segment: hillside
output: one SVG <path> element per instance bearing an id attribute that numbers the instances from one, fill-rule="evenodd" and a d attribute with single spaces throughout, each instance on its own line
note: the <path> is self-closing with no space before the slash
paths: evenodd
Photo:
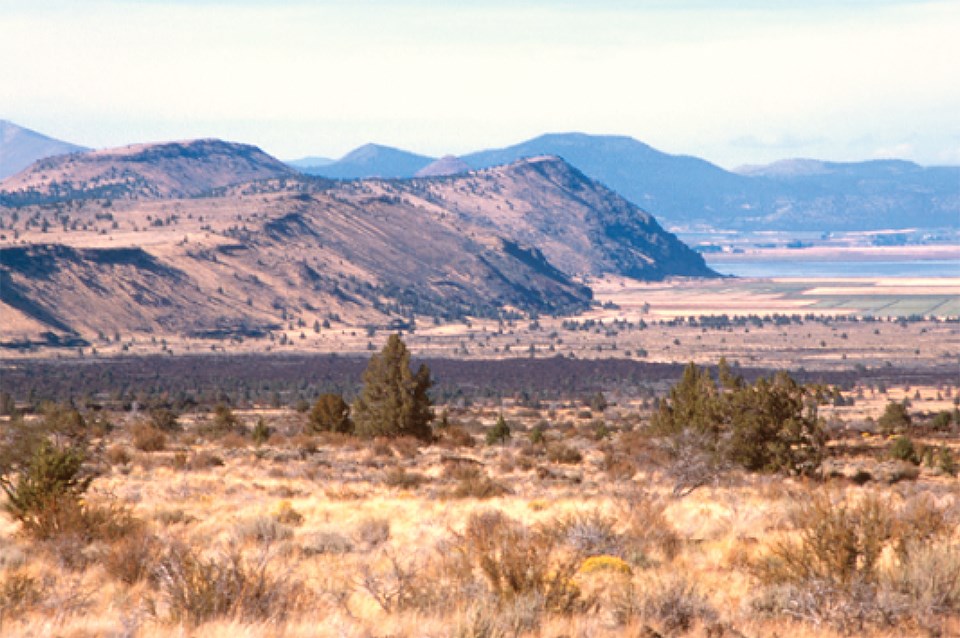
<path id="1" fill-rule="evenodd" d="M 83 147 L 49 137 L 35 131 L 21 127 L 7 120 L 0 120 L 0 179 L 16 174 L 34 162 L 44 158 L 88 150 Z"/>
<path id="2" fill-rule="evenodd" d="M 296 171 L 253 146 L 207 139 L 155 144 L 138 144 L 120 148 L 91 151 L 49 158 L 36 162 L 25 170 L 0 182 L 1 203 L 12 205 L 61 202 L 80 199 L 148 199 L 190 197 L 201 195 L 213 189 L 254 180 L 297 175 Z"/>
<path id="3" fill-rule="evenodd" d="M 6 325 L 0 342 L 58 341 L 123 334 L 250 338 L 297 327 L 309 332 L 324 322 L 349 326 L 404 324 L 412 319 L 438 321 L 473 316 L 578 312 L 591 306 L 592 293 L 578 277 L 611 273 L 652 280 L 674 275 L 715 276 L 698 255 L 662 229 L 652 217 L 556 157 L 542 157 L 459 176 L 396 180 L 336 181 L 287 175 L 208 190 L 231 179 L 223 173 L 199 179 L 208 158 L 141 147 L 137 155 L 155 158 L 142 169 L 133 195 L 106 203 L 79 189 L 74 203 L 0 209 L 4 260 L 0 264 Z M 86 176 L 86 164 L 61 164 L 61 181 L 100 188 L 69 172 L 72 166 Z M 235 164 L 246 165 L 250 147 L 235 147 Z M 183 197 L 188 186 L 204 197 Z"/>
<path id="4" fill-rule="evenodd" d="M 304 173 L 336 179 L 353 179 L 377 177 L 382 178 L 408 178 L 414 176 L 417 172 L 433 162 L 433 158 L 390 147 L 374 144 L 367 144 L 350 152 L 338 160 L 325 164 L 300 167 Z"/>

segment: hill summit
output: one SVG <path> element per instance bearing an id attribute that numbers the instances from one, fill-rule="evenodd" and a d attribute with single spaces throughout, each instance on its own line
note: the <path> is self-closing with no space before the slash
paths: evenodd
<path id="1" fill-rule="evenodd" d="M 297 175 L 296 171 L 254 146 L 211 139 L 148 144 L 139 144 L 118 148 L 77 153 L 40 160 L 22 172 L 3 181 L 2 187 L 8 204 L 46 203 L 76 199 L 146 199 L 194 197 L 218 188 L 255 180 Z"/>

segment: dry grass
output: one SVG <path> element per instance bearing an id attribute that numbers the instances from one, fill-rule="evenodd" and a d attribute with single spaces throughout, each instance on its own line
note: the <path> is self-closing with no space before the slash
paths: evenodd
<path id="1" fill-rule="evenodd" d="M 0 634 L 86 636 L 397 636 L 609 637 L 626 635 L 699 636 L 954 636 L 960 629 L 960 536 L 957 531 L 960 486 L 957 479 L 920 464 L 915 480 L 858 484 L 841 477 L 815 482 L 730 471 L 678 497 L 669 458 L 635 424 L 636 404 L 623 400 L 604 414 L 610 433 L 598 441 L 591 428 L 561 426 L 580 406 L 553 405 L 538 444 L 525 435 L 547 412 L 479 405 L 458 416 L 487 422 L 492 407 L 505 410 L 518 433 L 504 445 L 480 446 L 483 428 L 445 435 L 433 446 L 400 441 L 360 442 L 341 436 L 274 438 L 257 448 L 193 437 L 189 424 L 168 451 L 127 453 L 130 433 L 119 428 L 98 441 L 110 462 L 102 465 L 89 495 L 89 511 L 113 511 L 85 537 L 31 539 L 6 515 L 0 516 Z M 888 439 L 856 437 L 839 446 L 835 459 L 880 477 Z M 861 416 L 877 416 L 884 403 L 863 402 Z M 937 434 L 936 445 L 957 447 L 948 434 Z"/>

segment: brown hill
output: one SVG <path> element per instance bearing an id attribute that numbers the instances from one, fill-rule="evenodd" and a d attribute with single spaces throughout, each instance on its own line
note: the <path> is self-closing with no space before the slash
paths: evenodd
<path id="1" fill-rule="evenodd" d="M 508 313 L 568 313 L 583 310 L 591 304 L 591 290 L 576 281 L 577 276 L 610 273 L 657 279 L 672 275 L 713 276 L 700 257 L 660 227 L 652 217 L 555 157 L 536 158 L 456 177 L 338 182 L 279 172 L 271 178 L 224 186 L 236 178 L 222 167 L 233 164 L 259 176 L 273 168 L 255 148 L 232 145 L 238 156 L 219 159 L 212 175 L 204 172 L 214 153 L 188 154 L 199 142 L 180 147 L 114 152 L 107 156 L 152 158 L 138 173 L 143 181 L 121 182 L 129 196 L 105 202 L 90 195 L 103 187 L 88 180 L 75 181 L 75 201 L 0 208 L 0 300 L 5 322 L 0 342 L 87 339 L 105 335 L 258 336 L 270 331 L 339 321 L 348 325 L 388 325 L 417 317 L 437 320 Z M 184 193 L 205 193 L 205 197 L 184 197 Z"/>
<path id="2" fill-rule="evenodd" d="M 220 187 L 272 177 L 294 176 L 297 172 L 254 146 L 209 139 L 189 141 L 154 144 L 140 144 L 119 148 L 68 154 L 40 160 L 21 172 L 0 182 L 4 202 L 11 205 L 59 202 L 78 199 L 141 199 L 194 197 Z"/>

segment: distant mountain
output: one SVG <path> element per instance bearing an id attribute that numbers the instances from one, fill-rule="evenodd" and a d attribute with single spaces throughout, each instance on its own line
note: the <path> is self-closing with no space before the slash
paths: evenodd
<path id="1" fill-rule="evenodd" d="M 0 179 L 16 174 L 34 162 L 43 158 L 88 150 L 86 148 L 45 136 L 37 132 L 17 125 L 7 120 L 0 120 Z"/>
<path id="2" fill-rule="evenodd" d="M 763 202 L 748 219 L 762 226 L 811 229 L 842 230 L 917 227 L 960 227 L 960 167 L 925 167 L 903 160 L 881 160 L 841 163 L 804 159 L 789 159 L 762 166 L 750 166 L 737 169 L 738 173 L 752 177 L 757 190 L 756 201 Z"/>
<path id="3" fill-rule="evenodd" d="M 22 172 L 0 182 L 0 203 L 15 205 L 96 198 L 117 199 L 147 199 L 197 196 L 215 189 L 243 182 L 274 177 L 294 177 L 298 172 L 253 146 L 212 139 L 177 142 L 144 144 L 53 157 L 38 161 Z"/>
<path id="4" fill-rule="evenodd" d="M 414 177 L 421 177 L 444 176 L 460 174 L 471 171 L 471 167 L 456 156 L 451 155 L 447 155 L 422 168 L 415 173 Z"/>
<path id="5" fill-rule="evenodd" d="M 745 167 L 733 173 L 698 158 L 665 154 L 631 138 L 568 133 L 544 135 L 511 147 L 468 154 L 461 158 L 474 168 L 499 164 L 522 157 L 547 153 L 561 156 L 595 180 L 600 181 L 662 219 L 668 225 L 678 227 L 703 226 L 737 229 L 829 230 L 860 230 L 912 227 L 960 227 L 960 167 L 925 167 L 897 160 L 853 163 L 832 163 L 813 160 L 789 160 L 765 166 Z"/>
<path id="6" fill-rule="evenodd" d="M 463 161 L 475 169 L 510 162 L 522 157 L 547 154 L 560 156 L 592 178 L 603 183 L 645 209 L 653 212 L 668 223 L 679 224 L 697 218 L 716 219 L 716 215 L 738 210 L 749 202 L 752 185 L 749 178 L 731 173 L 702 159 L 688 156 L 666 154 L 630 137 L 589 135 L 581 133 L 547 134 L 507 148 L 483 151 L 462 156 Z"/>
<path id="7" fill-rule="evenodd" d="M 310 156 L 293 160 L 286 160 L 286 164 L 304 172 L 309 172 L 311 168 L 326 166 L 335 162 L 336 160 L 329 158 L 317 156 Z"/>
<path id="8" fill-rule="evenodd" d="M 304 167 L 303 171 L 309 174 L 336 179 L 354 179 L 374 177 L 387 178 L 412 178 L 418 171 L 434 161 L 434 158 L 424 156 L 390 147 L 373 144 L 367 144 L 352 151 L 340 159 L 327 165 Z"/>
<path id="9" fill-rule="evenodd" d="M 74 197 L 70 206 L 54 207 L 37 203 L 0 208 L 6 242 L 0 267 L 0 303 L 6 340 L 69 344 L 110 334 L 262 337 L 302 319 L 305 326 L 333 316 L 353 325 L 388 326 L 411 318 L 495 317 L 519 312 L 561 314 L 583 311 L 592 304 L 592 291 L 578 278 L 607 273 L 657 280 L 671 275 L 715 277 L 700 255 L 663 230 L 650 215 L 557 157 L 542 156 L 460 175 L 396 180 L 333 181 L 298 174 L 252 147 L 205 141 L 99 152 L 95 157 L 115 157 L 103 179 L 116 177 L 130 195 L 105 201 L 102 182 L 82 177 L 91 171 L 88 164 L 56 165 L 56 182 L 47 183 L 47 196 Z M 243 167 L 253 180 L 224 186 L 236 178 L 215 169 L 225 166 Z"/>

